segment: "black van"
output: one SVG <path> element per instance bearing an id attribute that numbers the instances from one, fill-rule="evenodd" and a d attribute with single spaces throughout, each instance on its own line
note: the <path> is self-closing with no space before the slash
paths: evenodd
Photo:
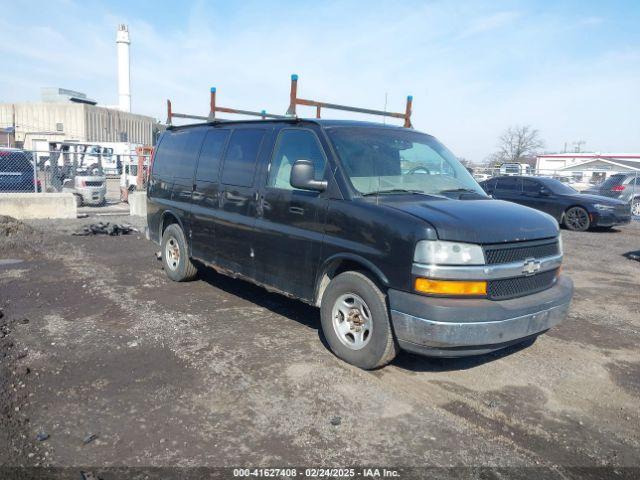
<path id="1" fill-rule="evenodd" d="M 570 279 L 560 274 L 562 247 L 557 221 L 545 213 L 488 197 L 455 156 L 433 137 L 410 129 L 363 122 L 289 119 L 211 123 L 169 128 L 163 135 L 155 152 L 148 190 L 148 226 L 151 239 L 160 244 L 164 269 L 173 281 L 191 280 L 197 273 L 194 261 L 319 307 L 323 332 L 335 355 L 366 370 L 391 362 L 399 349 L 435 356 L 454 357 L 486 353 L 536 337 L 565 318 L 574 289 Z"/>

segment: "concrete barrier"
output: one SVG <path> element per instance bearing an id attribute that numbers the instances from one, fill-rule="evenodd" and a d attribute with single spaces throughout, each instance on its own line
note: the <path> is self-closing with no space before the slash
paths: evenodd
<path id="1" fill-rule="evenodd" d="M 147 197 L 145 191 L 135 191 L 129 193 L 128 200 L 129 205 L 130 209 L 130 215 L 135 216 L 147 217 Z"/>
<path id="2" fill-rule="evenodd" d="M 77 218 L 77 208 L 74 196 L 70 193 L 0 193 L 0 215 L 7 215 L 19 219 L 34 219 L 49 218 L 54 219 L 58 218 L 62 219 Z"/>

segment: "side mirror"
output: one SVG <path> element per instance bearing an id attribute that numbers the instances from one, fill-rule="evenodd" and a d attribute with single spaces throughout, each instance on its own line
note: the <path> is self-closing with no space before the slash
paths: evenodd
<path id="1" fill-rule="evenodd" d="M 323 191 L 327 189 L 327 181 L 319 181 L 314 179 L 314 167 L 312 162 L 308 160 L 297 160 L 292 167 L 290 175 L 290 183 L 294 188 L 306 190 Z"/>
<path id="2" fill-rule="evenodd" d="M 543 186 L 541 186 L 539 192 L 540 196 L 550 196 L 551 194 L 550 190 L 547 188 Z"/>

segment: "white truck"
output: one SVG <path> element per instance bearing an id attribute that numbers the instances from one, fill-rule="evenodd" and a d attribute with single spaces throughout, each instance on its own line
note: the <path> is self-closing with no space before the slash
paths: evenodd
<path id="1" fill-rule="evenodd" d="M 522 163 L 504 163 L 500 165 L 499 170 L 500 175 L 506 176 L 519 175 L 531 175 L 532 170 L 530 165 Z"/>

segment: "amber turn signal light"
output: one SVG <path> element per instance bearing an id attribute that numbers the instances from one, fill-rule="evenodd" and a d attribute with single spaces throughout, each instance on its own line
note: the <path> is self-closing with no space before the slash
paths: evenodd
<path id="1" fill-rule="evenodd" d="M 434 280 L 423 278 L 416 278 L 414 286 L 416 291 L 427 294 L 450 295 L 480 295 L 485 296 L 487 289 L 487 281 L 460 281 L 438 280 Z"/>

